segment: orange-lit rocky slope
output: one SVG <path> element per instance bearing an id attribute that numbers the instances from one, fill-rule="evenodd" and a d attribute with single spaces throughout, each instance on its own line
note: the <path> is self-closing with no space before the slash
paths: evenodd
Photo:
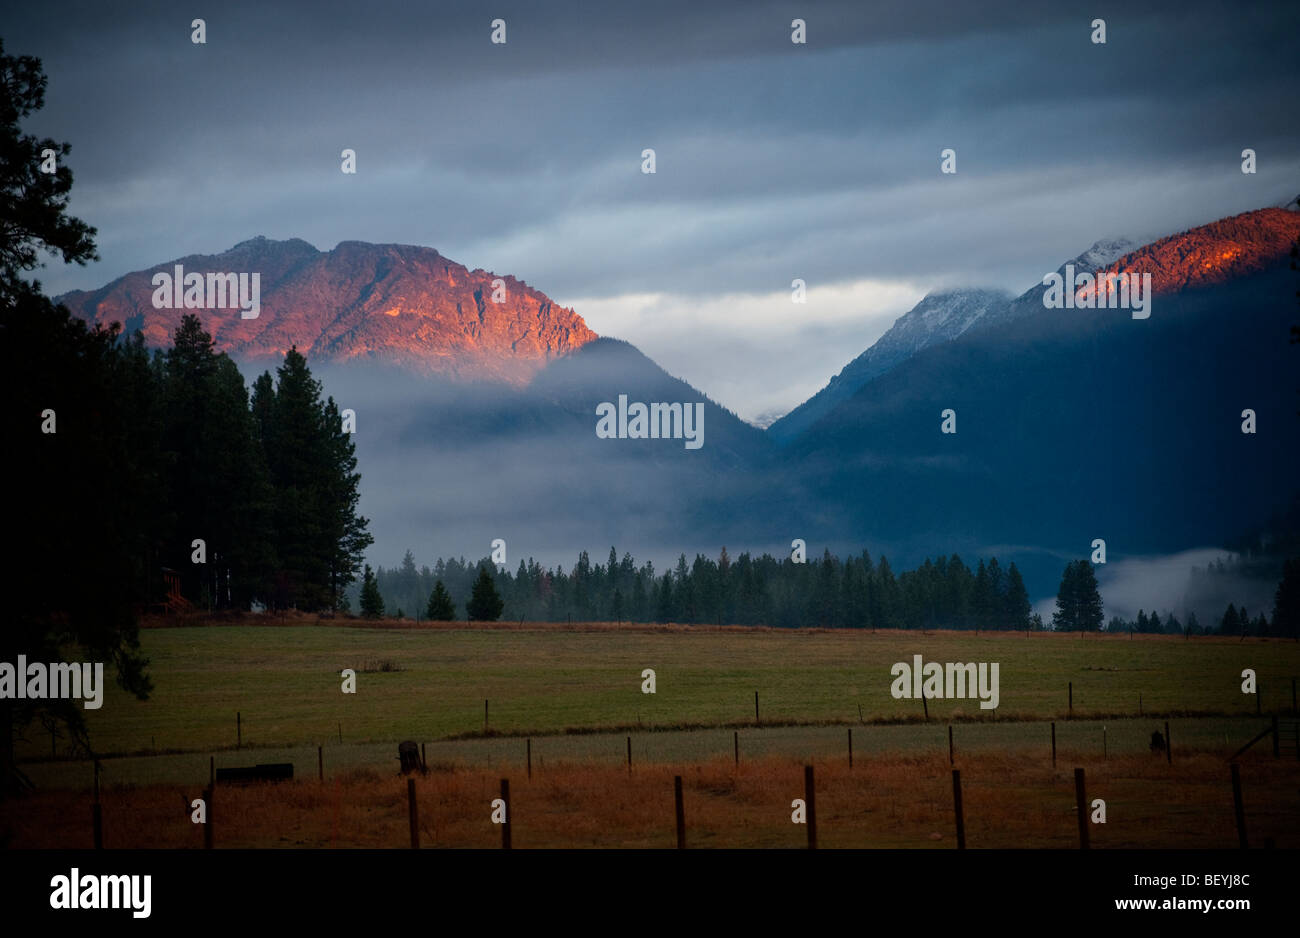
<path id="1" fill-rule="evenodd" d="M 1126 255 L 1097 273 L 1099 282 L 1108 273 L 1152 273 L 1152 286 L 1155 293 L 1168 293 L 1223 283 L 1261 271 L 1289 253 L 1293 243 L 1300 234 L 1300 212 L 1277 208 L 1266 208 L 1223 219 L 1161 239 Z"/>
<path id="2" fill-rule="evenodd" d="M 280 358 L 293 344 L 313 361 L 375 361 L 398 365 L 415 372 L 456 378 L 499 380 L 520 386 L 555 357 L 564 356 L 598 337 L 577 314 L 511 276 L 466 268 L 430 248 L 349 241 L 325 253 L 302 240 L 275 241 L 258 237 L 215 256 L 191 256 L 127 275 L 94 292 L 76 291 L 60 297 L 77 315 L 94 323 L 122 322 L 128 331 L 141 330 L 150 346 L 165 346 L 186 311 L 199 314 L 219 350 L 247 360 Z M 260 272 L 261 310 L 256 319 L 243 319 L 238 309 L 154 309 L 152 275 L 160 271 L 169 273 L 180 263 L 186 272 Z M 504 280 L 505 301 L 493 303 L 493 280 Z"/>

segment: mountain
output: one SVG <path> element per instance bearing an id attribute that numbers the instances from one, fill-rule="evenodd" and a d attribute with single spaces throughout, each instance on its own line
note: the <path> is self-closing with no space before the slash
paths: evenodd
<path id="1" fill-rule="evenodd" d="M 1011 294 L 996 290 L 978 289 L 957 289 L 931 293 L 894 323 L 873 345 L 851 362 L 818 393 L 766 428 L 773 439 L 783 445 L 788 444 L 862 387 L 923 349 L 955 339 L 971 330 L 1010 320 L 1024 314 L 1030 299 L 1041 301 L 1041 295 L 1032 289 L 1013 302 Z M 1137 246 L 1124 238 L 1100 240 L 1077 257 L 1061 265 L 1057 273 L 1063 273 L 1067 263 L 1077 272 L 1094 272 L 1111 264 Z"/>
<path id="2" fill-rule="evenodd" d="M 694 546 L 712 553 L 724 538 L 759 540 L 773 523 L 786 542 L 795 512 L 788 494 L 766 491 L 775 449 L 764 433 L 664 371 L 628 343 L 596 337 L 579 316 L 513 277 L 503 274 L 506 302 L 492 303 L 495 274 L 466 268 L 427 248 L 348 241 L 325 253 L 304 241 L 253 238 L 221 254 L 190 256 L 126 275 L 96 291 L 76 291 L 58 299 L 93 323 L 123 322 L 127 331 L 141 330 L 152 346 L 167 346 L 186 309 L 154 308 L 152 276 L 181 265 L 187 273 L 259 272 L 262 306 L 256 319 L 244 319 L 238 308 L 197 311 L 219 350 L 233 355 L 249 381 L 295 344 L 338 407 L 356 412 L 356 445 L 363 478 L 360 512 L 369 518 L 383 556 L 410 546 L 423 557 L 455 553 L 483 556 L 498 535 L 517 551 L 571 562 L 578 551 L 618 542 L 662 559 Z M 602 439 L 596 435 L 598 405 L 618 403 L 622 395 L 630 403 L 673 403 L 703 407 L 703 446 L 688 449 L 682 439 Z"/>
<path id="3" fill-rule="evenodd" d="M 1151 318 L 1135 321 L 1127 309 L 1044 309 L 1042 285 L 1030 289 L 994 322 L 982 322 L 955 340 L 922 350 L 846 399 L 783 451 L 791 468 L 781 483 L 820 498 L 822 536 L 909 544 L 918 552 L 939 544 L 1037 552 L 1044 564 L 1039 583 L 1068 558 L 1088 555 L 1093 538 L 1106 538 L 1111 559 L 1220 544 L 1253 524 L 1262 523 L 1297 490 L 1295 467 L 1300 458 L 1295 347 L 1288 344 L 1288 329 L 1296 320 L 1296 274 L 1289 269 L 1287 253 L 1300 232 L 1300 213 L 1266 209 L 1221 220 L 1155 242 L 1103 265 L 1103 270 L 1153 274 Z M 957 433 L 941 433 L 941 411 L 955 410 Z M 1241 432 L 1245 409 L 1256 413 L 1257 433 Z"/>
<path id="4" fill-rule="evenodd" d="M 1218 545 L 1266 520 L 1295 493 L 1300 450 L 1296 357 L 1288 329 L 1300 318 L 1287 253 L 1300 231 L 1300 212 L 1268 208 L 1215 222 L 1142 246 L 1102 241 L 1071 263 L 1078 269 L 1152 274 L 1151 318 L 1136 321 L 1126 309 L 1045 309 L 1041 283 L 1009 302 L 1005 295 L 968 290 L 929 296 L 809 403 L 807 425 L 784 442 L 744 422 L 622 341 L 596 338 L 578 316 L 507 276 L 509 302 L 490 303 L 492 275 L 458 266 L 429 249 L 345 242 L 326 254 L 301 241 L 250 240 L 219 256 L 179 260 L 188 270 L 261 271 L 263 312 L 253 321 L 225 309 L 202 314 L 221 348 L 237 353 L 249 376 L 295 342 L 340 407 L 356 410 L 363 513 L 377 538 L 374 560 L 391 563 L 409 546 L 421 561 L 440 555 L 486 556 L 495 537 L 507 540 L 511 566 L 527 556 L 569 564 L 580 549 L 602 553 L 611 544 L 661 563 L 697 552 L 788 551 L 792 538 L 805 538 L 810 550 L 886 552 L 897 567 L 950 551 L 1016 561 L 1034 595 L 1053 592 L 1065 559 L 1088 555 L 1093 538 L 1105 538 L 1111 560 Z M 691 450 L 679 439 L 607 439 L 597 434 L 598 408 L 626 396 L 628 402 L 701 404 L 705 445 Z M 116 317 L 161 345 L 179 311 L 153 309 L 149 270 L 63 299 L 97 322 Z M 941 433 L 941 411 L 955 410 L 957 434 Z M 1257 433 L 1240 432 L 1245 409 L 1256 412 Z"/>
<path id="5" fill-rule="evenodd" d="M 151 346 L 166 346 L 185 312 L 198 312 L 218 349 L 244 362 L 272 364 L 294 345 L 313 362 L 381 362 L 423 375 L 437 375 L 459 380 L 496 380 L 522 386 L 548 363 L 598 338 L 578 315 L 515 278 L 467 268 L 426 247 L 346 241 L 326 253 L 299 239 L 276 241 L 257 236 L 217 255 L 192 255 L 125 275 L 95 291 L 75 291 L 56 298 L 80 317 L 94 323 L 122 322 L 127 333 L 140 329 Z M 261 310 L 256 318 L 243 319 L 238 308 L 191 310 L 154 307 L 152 277 L 161 271 L 170 275 L 177 264 L 187 273 L 257 272 L 260 276 Z M 504 302 L 493 302 L 495 279 L 504 284 Z"/>
<path id="6" fill-rule="evenodd" d="M 865 385 L 924 348 L 954 339 L 967 331 L 992 309 L 1005 305 L 1011 298 L 1010 294 L 994 290 L 953 290 L 929 294 L 912 309 L 901 317 L 873 345 L 847 365 L 821 391 L 769 426 L 767 432 L 777 443 L 788 443 Z"/>
<path id="7" fill-rule="evenodd" d="M 1139 246 L 1125 238 L 1111 238 L 1098 241 L 1078 256 L 1062 263 L 1055 272 L 1064 277 L 1067 267 L 1073 267 L 1076 276 L 1082 273 L 1097 274 Z M 1043 310 L 1042 298 L 1043 288 L 1040 282 L 1009 302 L 992 309 L 975 327 L 980 329 L 989 328 L 1031 316 Z"/>

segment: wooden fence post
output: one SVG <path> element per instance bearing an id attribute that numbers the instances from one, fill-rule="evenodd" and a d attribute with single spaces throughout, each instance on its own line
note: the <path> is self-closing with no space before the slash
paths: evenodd
<path id="1" fill-rule="evenodd" d="M 925 721 L 928 722 L 928 704 L 926 695 L 923 690 L 921 696 L 923 707 L 923 712 Z"/>
<path id="2" fill-rule="evenodd" d="M 739 754 L 738 731 L 733 731 L 733 740 L 735 764 L 738 768 L 739 765 Z"/>
<path id="3" fill-rule="evenodd" d="M 627 768 L 630 775 L 632 771 L 632 749 L 630 736 L 626 737 L 627 761 Z"/>
<path id="4" fill-rule="evenodd" d="M 511 830 L 513 817 L 509 802 L 509 780 L 502 778 L 500 784 L 501 792 L 500 796 L 504 806 L 504 821 L 502 825 L 502 849 L 512 849 Z"/>
<path id="5" fill-rule="evenodd" d="M 489 702 L 486 698 L 484 701 L 484 730 L 487 731 L 489 727 Z"/>
<path id="6" fill-rule="evenodd" d="M 102 823 L 102 808 L 100 802 L 99 774 L 100 770 L 99 759 L 94 760 L 94 800 L 92 806 L 92 817 L 93 843 L 94 849 L 99 850 L 103 849 Z"/>
<path id="7" fill-rule="evenodd" d="M 1074 771 L 1080 843 L 1080 849 L 1089 849 L 1089 837 L 1087 804 L 1085 782 L 1085 769 L 1076 767 Z"/>
<path id="8" fill-rule="evenodd" d="M 812 765 L 805 765 L 805 794 L 806 822 L 808 842 L 808 849 L 813 850 L 817 849 L 816 815 L 815 800 L 814 769 Z"/>
<path id="9" fill-rule="evenodd" d="M 952 776 L 955 817 L 956 823 L 957 845 L 961 851 L 966 848 L 960 777 L 960 770 L 952 769 Z"/>
<path id="10" fill-rule="evenodd" d="M 756 690 L 754 694 L 755 708 L 755 719 L 756 725 L 761 723 L 759 712 L 759 695 Z"/>
<path id="11" fill-rule="evenodd" d="M 1238 764 L 1234 762 L 1231 766 L 1231 775 L 1236 823 L 1238 831 L 1240 849 L 1248 849 L 1248 845 L 1239 768 Z"/>
<path id="12" fill-rule="evenodd" d="M 418 809 L 414 779 L 408 777 L 407 782 L 408 806 L 411 849 L 419 849 Z"/>
<path id="13" fill-rule="evenodd" d="M 214 798 L 215 788 L 211 784 L 203 793 L 206 813 L 203 836 L 204 840 L 204 849 L 211 850 L 214 846 L 214 832 L 213 828 L 214 820 Z"/>
<path id="14" fill-rule="evenodd" d="M 674 777 L 675 809 L 677 849 L 686 849 L 686 831 L 685 827 L 682 779 L 680 775 Z"/>

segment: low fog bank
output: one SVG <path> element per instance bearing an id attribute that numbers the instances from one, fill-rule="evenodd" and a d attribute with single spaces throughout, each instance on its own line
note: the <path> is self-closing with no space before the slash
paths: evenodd
<path id="1" fill-rule="evenodd" d="M 1224 549 L 1199 548 L 1168 555 L 1122 559 L 1095 566 L 1106 622 L 1115 616 L 1128 620 L 1135 620 L 1139 611 L 1156 612 L 1163 618 L 1172 613 L 1185 625 L 1193 612 L 1203 628 L 1218 628 L 1227 606 L 1245 607 L 1252 619 L 1262 613 L 1271 618 L 1276 590 L 1282 574 L 1282 558 L 1248 560 L 1239 554 Z M 1034 602 L 1034 608 L 1048 625 L 1055 610 L 1055 591 Z"/>

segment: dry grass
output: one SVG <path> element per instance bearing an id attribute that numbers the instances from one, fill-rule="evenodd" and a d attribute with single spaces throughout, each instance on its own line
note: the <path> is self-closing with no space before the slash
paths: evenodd
<path id="1" fill-rule="evenodd" d="M 674 846 L 673 775 L 683 774 L 688 847 L 799 848 L 806 844 L 806 828 L 791 823 L 791 800 L 803 797 L 803 761 L 786 757 L 746 760 L 738 768 L 728 759 L 687 766 L 641 765 L 633 769 L 597 763 L 535 764 L 531 782 L 519 768 L 436 766 L 416 780 L 422 847 L 491 848 L 500 846 L 500 827 L 489 822 L 502 775 L 510 776 L 512 836 L 516 848 L 668 848 Z M 1169 765 L 1160 757 L 1138 756 L 1087 761 L 1063 750 L 1056 769 L 1007 753 L 959 757 L 969 848 L 1073 848 L 1077 843 L 1073 767 L 1087 769 L 1087 797 L 1106 800 L 1107 824 L 1090 827 L 1096 848 L 1231 848 L 1237 845 L 1228 768 L 1220 756 L 1193 753 Z M 219 788 L 211 809 L 217 848 L 408 847 L 409 841 L 405 779 L 360 769 L 329 780 Z M 826 848 L 954 848 L 951 772 L 946 755 L 885 753 L 858 760 L 852 771 L 843 758 L 816 761 L 818 844 Z M 201 794 L 196 786 L 110 786 L 102 796 L 106 848 L 200 848 L 203 828 L 191 823 L 185 803 Z M 90 801 L 84 792 L 46 791 L 0 806 L 0 837 L 11 848 L 79 848 L 91 846 Z M 1300 847 L 1300 763 L 1247 756 L 1242 765 L 1247 821 L 1254 846 L 1271 839 L 1280 847 Z"/>

